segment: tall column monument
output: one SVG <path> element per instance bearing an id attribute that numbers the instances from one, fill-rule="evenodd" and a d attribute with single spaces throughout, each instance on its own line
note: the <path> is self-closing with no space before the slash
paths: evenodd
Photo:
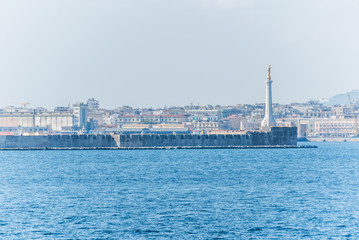
<path id="1" fill-rule="evenodd" d="M 271 67 L 269 64 L 266 83 L 266 93 L 265 112 L 265 116 L 261 124 L 262 127 L 267 127 L 276 126 L 276 123 L 273 116 L 272 107 L 272 91 L 271 86 L 272 82 L 271 77 Z"/>

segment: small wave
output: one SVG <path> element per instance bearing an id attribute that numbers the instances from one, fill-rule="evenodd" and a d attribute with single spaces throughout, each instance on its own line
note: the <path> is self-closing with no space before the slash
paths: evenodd
<path id="1" fill-rule="evenodd" d="M 254 227 L 252 228 L 251 228 L 247 231 L 250 232 L 255 232 L 260 231 L 263 229 L 259 227 Z"/>

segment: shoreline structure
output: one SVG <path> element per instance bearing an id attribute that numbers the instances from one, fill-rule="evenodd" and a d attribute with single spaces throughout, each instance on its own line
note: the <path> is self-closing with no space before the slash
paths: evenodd
<path id="1" fill-rule="evenodd" d="M 259 131 L 251 131 L 234 134 L 203 134 L 199 135 L 189 134 L 123 134 L 101 135 L 57 135 L 35 136 L 0 136 L 0 150 L 30 150 L 51 149 L 55 150 L 66 149 L 178 149 L 219 148 L 290 148 L 303 147 L 297 145 L 297 131 L 296 127 L 270 127 L 265 130 Z"/>
<path id="2" fill-rule="evenodd" d="M 30 151 L 57 150 L 55 151 L 62 150 L 66 150 L 70 151 L 79 150 L 177 150 L 188 149 L 186 150 L 193 149 L 248 149 L 297 149 L 318 148 L 317 146 L 313 145 L 285 145 L 281 146 L 280 145 L 276 146 L 234 146 L 230 147 L 226 146 L 222 147 L 194 147 L 196 146 L 188 147 L 137 147 L 139 148 L 131 147 L 126 148 L 108 147 L 99 147 L 93 147 L 95 148 L 87 147 L 64 148 L 0 148 L 0 151 Z"/>

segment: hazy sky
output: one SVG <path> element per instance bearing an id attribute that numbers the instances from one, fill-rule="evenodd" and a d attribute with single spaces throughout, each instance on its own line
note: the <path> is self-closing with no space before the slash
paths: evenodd
<path id="1" fill-rule="evenodd" d="M 264 102 L 266 70 L 268 63 L 273 66 L 272 71 L 274 102 L 285 103 L 321 98 L 359 88 L 359 1 L 353 0 L 158 0 L 0 0 L 0 79 L 1 83 L 0 108 L 18 102 L 30 102 L 30 107 L 43 106 L 47 107 L 62 106 L 94 97 L 101 102 L 101 106 L 110 108 L 125 105 L 151 107 L 196 104 L 215 104 L 228 105 Z"/>

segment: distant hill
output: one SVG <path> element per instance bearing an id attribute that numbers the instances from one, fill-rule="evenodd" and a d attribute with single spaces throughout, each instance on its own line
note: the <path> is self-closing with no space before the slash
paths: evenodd
<path id="1" fill-rule="evenodd" d="M 333 106 L 339 104 L 349 104 L 349 100 L 348 96 L 349 94 L 351 102 L 359 102 L 359 90 L 357 89 L 346 93 L 338 94 L 332 97 L 325 99 L 320 100 L 320 103 L 324 104 L 322 105 Z"/>

